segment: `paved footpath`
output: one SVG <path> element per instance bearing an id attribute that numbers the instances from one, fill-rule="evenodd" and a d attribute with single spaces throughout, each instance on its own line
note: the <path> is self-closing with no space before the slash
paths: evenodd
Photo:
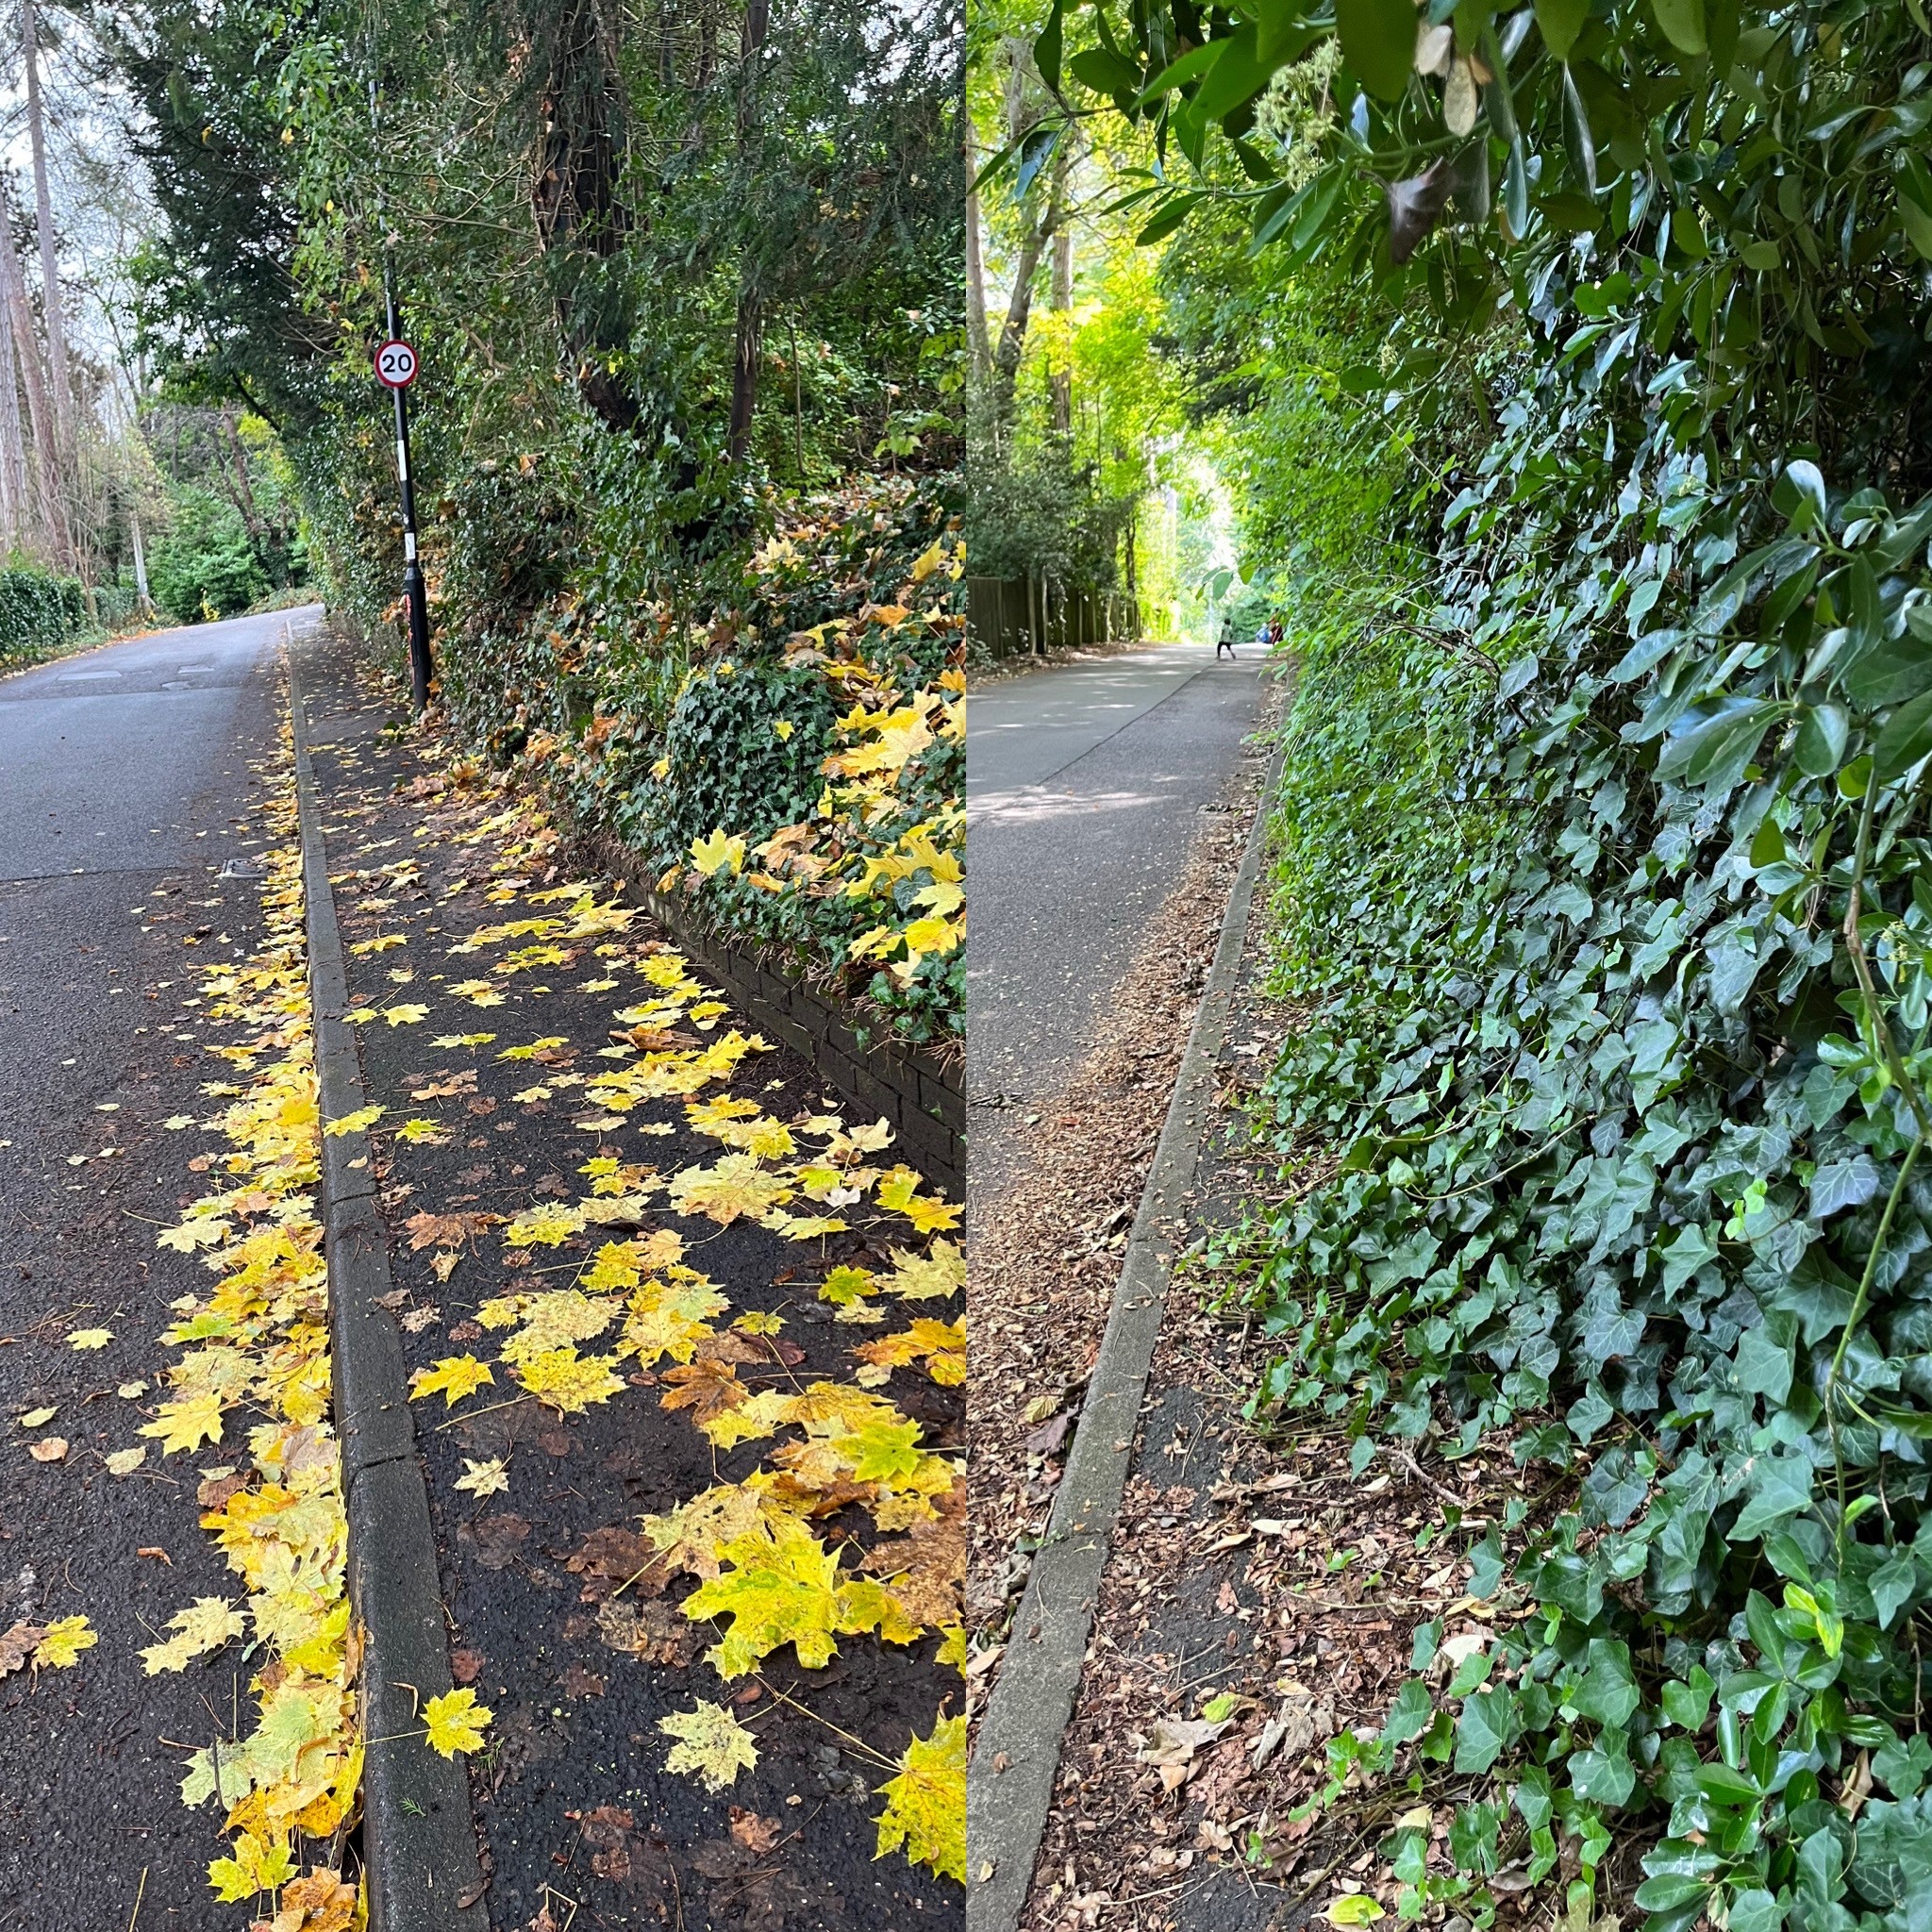
<path id="1" fill-rule="evenodd" d="M 68 1669 L 22 1670 L 0 1680 L 0 1928 L 53 1932 L 242 1926 L 249 1910 L 213 1903 L 206 1866 L 225 1850 L 213 1807 L 192 1813 L 179 1802 L 180 1762 L 251 1700 L 231 1651 L 187 1674 L 146 1677 L 138 1656 L 175 1612 L 200 1595 L 234 1593 L 176 1458 L 113 1478 L 102 1457 L 135 1445 L 158 1398 L 169 1300 L 208 1281 L 196 1259 L 157 1248 L 155 1235 L 202 1186 L 186 1166 L 208 1138 L 161 1128 L 169 1117 L 207 1113 L 201 1087 L 220 1071 L 196 1046 L 195 969 L 245 951 L 258 928 L 259 788 L 250 764 L 274 753 L 282 708 L 276 646 L 305 613 L 283 613 L 157 634 L 0 678 L 0 1627 L 86 1614 L 99 1640 Z M 106 1347 L 81 1352 L 64 1338 L 91 1327 L 113 1331 Z M 27 1443 L 66 1441 L 63 1459 L 34 1460 Z M 52 1419 L 26 1429 L 19 1418 L 45 1407 Z"/>
<path id="2" fill-rule="evenodd" d="M 969 864 L 974 920 L 968 977 L 968 1073 L 973 1193 L 983 1201 L 1017 1170 L 1027 1114 L 1064 1084 L 1090 1048 L 1103 1006 L 1132 962 L 1154 916 L 1181 876 L 1204 810 L 1214 806 L 1260 712 L 1262 655 L 1252 645 L 1232 664 L 1201 644 L 1171 644 L 1027 673 L 974 692 L 968 707 Z"/>

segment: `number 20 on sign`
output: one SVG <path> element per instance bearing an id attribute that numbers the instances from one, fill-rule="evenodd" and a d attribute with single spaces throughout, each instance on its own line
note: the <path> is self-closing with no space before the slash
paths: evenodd
<path id="1" fill-rule="evenodd" d="M 374 359 L 375 375 L 380 382 L 392 390 L 405 389 L 412 383 L 418 371 L 418 360 L 415 350 L 407 342 L 399 340 L 391 340 L 384 342 L 376 349 Z"/>

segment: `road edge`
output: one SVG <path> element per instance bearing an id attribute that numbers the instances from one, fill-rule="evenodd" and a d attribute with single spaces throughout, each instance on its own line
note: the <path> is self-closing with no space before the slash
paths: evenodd
<path id="1" fill-rule="evenodd" d="M 1014 1932 L 1024 1912 L 1053 1796 L 1062 1740 L 1078 1692 L 1100 1585 L 1131 1464 L 1141 1408 L 1162 1317 L 1177 1230 L 1198 1166 L 1215 1086 L 1213 1074 L 1225 1035 L 1284 755 L 1278 742 L 1269 766 L 1128 1241 L 1099 1351 L 1045 1537 L 1035 1556 L 993 1690 L 980 1724 L 968 1777 L 968 1932 Z"/>
<path id="2" fill-rule="evenodd" d="M 372 1932 L 490 1932 L 466 1766 L 431 1751 L 421 1737 L 421 1703 L 454 1687 L 426 1488 L 417 1452 L 397 1326 L 378 1299 L 391 1291 L 387 1238 L 363 1136 L 324 1137 L 320 1201 L 328 1278 L 334 1416 L 341 1457 L 350 1601 L 362 1636 L 358 1718 L 365 1745 L 362 1831 Z M 319 625 L 299 635 L 291 624 L 284 630 L 303 869 L 310 1002 L 321 1120 L 335 1120 L 366 1105 L 356 1033 L 347 1021 L 347 978 L 312 768 L 302 658 L 305 643 L 327 633 Z"/>

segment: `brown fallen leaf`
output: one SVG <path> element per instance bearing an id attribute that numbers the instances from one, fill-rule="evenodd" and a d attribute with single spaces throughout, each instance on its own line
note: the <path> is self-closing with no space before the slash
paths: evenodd
<path id="1" fill-rule="evenodd" d="M 482 1652 L 465 1647 L 453 1650 L 451 1654 L 451 1667 L 453 1678 L 458 1685 L 469 1685 L 475 1683 L 482 1669 L 485 1660 Z"/>
<path id="2" fill-rule="evenodd" d="M 232 1496 L 248 1488 L 246 1477 L 239 1474 L 231 1474 L 218 1478 L 210 1477 L 201 1481 L 196 1492 L 197 1502 L 204 1509 L 212 1511 L 221 1509 Z"/>
<path id="3" fill-rule="evenodd" d="M 168 1567 L 172 1567 L 172 1557 L 166 1550 L 159 1546 L 142 1546 L 137 1548 L 137 1557 L 159 1560 Z"/>
<path id="4" fill-rule="evenodd" d="M 409 1233 L 412 1252 L 428 1247 L 460 1247 L 475 1234 L 499 1221 L 502 1217 L 481 1212 L 436 1214 L 423 1209 L 403 1223 Z"/>
<path id="5" fill-rule="evenodd" d="M 38 1462 L 50 1463 L 64 1461 L 69 1452 L 69 1444 L 66 1439 L 58 1437 L 45 1437 L 29 1445 L 29 1456 Z"/>
<path id="6" fill-rule="evenodd" d="M 0 1679 L 25 1667 L 45 1633 L 44 1627 L 21 1619 L 0 1635 Z"/>
<path id="7" fill-rule="evenodd" d="M 686 1668 L 692 1659 L 695 1645 L 691 1624 L 675 1610 L 654 1600 L 636 1604 L 626 1598 L 606 1601 L 596 1612 L 599 1640 L 614 1651 L 638 1657 L 641 1661 L 676 1668 Z"/>
<path id="8" fill-rule="evenodd" d="M 531 1525 L 526 1520 L 511 1511 L 459 1525 L 458 1539 L 474 1546 L 478 1563 L 487 1570 L 500 1571 L 517 1559 L 521 1544 L 529 1537 Z"/>
<path id="9" fill-rule="evenodd" d="M 753 1810 L 733 1805 L 729 1808 L 729 1830 L 732 1838 L 752 1851 L 761 1855 L 771 1851 L 783 1834 L 783 1825 L 779 1820 L 761 1817 Z"/>
<path id="10" fill-rule="evenodd" d="M 636 1532 L 615 1525 L 591 1531 L 565 1566 L 572 1574 L 585 1578 L 579 1601 L 600 1604 L 623 1590 L 626 1594 L 655 1596 L 664 1591 L 672 1573 L 654 1543 Z"/>
<path id="11" fill-rule="evenodd" d="M 1044 1457 L 1057 1454 L 1064 1444 L 1074 1421 L 1073 1410 L 1068 1409 L 1053 1415 L 1025 1438 L 1024 1448 L 1027 1454 Z"/>
<path id="12" fill-rule="evenodd" d="M 666 1372 L 663 1379 L 670 1389 L 659 1398 L 661 1407 L 667 1410 L 689 1409 L 691 1421 L 700 1425 L 718 1416 L 741 1407 L 753 1391 L 739 1381 L 732 1365 L 713 1360 L 699 1360 Z"/>
<path id="13" fill-rule="evenodd" d="M 910 1616 L 930 1628 L 958 1622 L 968 1565 L 965 1527 L 965 1484 L 957 1480 L 950 1493 L 935 1499 L 937 1516 L 913 1523 L 905 1536 L 883 1539 L 863 1557 L 861 1570 L 886 1577 L 888 1589 Z"/>
<path id="14" fill-rule="evenodd" d="M 566 1670 L 562 1682 L 563 1694 L 573 1699 L 588 1696 L 604 1696 L 606 1690 L 606 1679 L 576 1663 L 572 1663 Z"/>

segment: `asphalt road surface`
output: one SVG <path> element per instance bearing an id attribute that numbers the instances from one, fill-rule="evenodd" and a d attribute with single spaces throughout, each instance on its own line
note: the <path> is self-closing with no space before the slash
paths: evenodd
<path id="1" fill-rule="evenodd" d="M 968 971 L 968 1087 L 972 1191 L 983 1199 L 1017 1169 L 1027 1114 L 1064 1085 L 1091 1044 L 1106 1000 L 1127 971 L 1157 911 L 1182 875 L 1203 811 L 1214 806 L 1260 712 L 1262 652 L 1249 644 L 1232 663 L 1204 645 L 1172 644 L 1028 673 L 974 693 L 968 707 L 969 875 L 974 922 Z"/>
<path id="2" fill-rule="evenodd" d="M 164 1130 L 170 1116 L 208 1117 L 219 1104 L 201 1091 L 225 1070 L 196 1047 L 206 1031 L 193 1001 L 197 967 L 245 952 L 258 929 L 257 857 L 267 843 L 256 765 L 274 755 L 282 708 L 277 647 L 295 612 L 192 627 L 109 646 L 0 679 L 0 1627 L 85 1613 L 100 1640 L 69 1670 L 22 1671 L 0 1680 L 0 1928 L 74 1932 L 242 1927 L 251 1910 L 214 1903 L 206 1867 L 225 1850 L 216 1807 L 191 1813 L 177 1795 L 183 1759 L 249 1713 L 248 1667 L 231 1645 L 178 1674 L 145 1675 L 138 1654 L 195 1596 L 242 1592 L 196 1520 L 197 1475 L 234 1457 L 212 1447 L 162 1459 L 151 1440 L 146 1466 L 124 1479 L 108 1474 L 104 1455 L 137 1445 L 161 1391 L 170 1299 L 210 1283 L 198 1260 L 156 1247 L 156 1232 L 208 1186 L 188 1162 L 221 1143 L 198 1129 Z M 112 1341 L 90 1353 L 67 1345 L 72 1330 L 108 1327 Z M 69 1444 L 64 1460 L 34 1460 L 27 1445 L 58 1436 Z M 29 1428 L 19 1418 L 44 1407 L 54 1416 Z"/>

